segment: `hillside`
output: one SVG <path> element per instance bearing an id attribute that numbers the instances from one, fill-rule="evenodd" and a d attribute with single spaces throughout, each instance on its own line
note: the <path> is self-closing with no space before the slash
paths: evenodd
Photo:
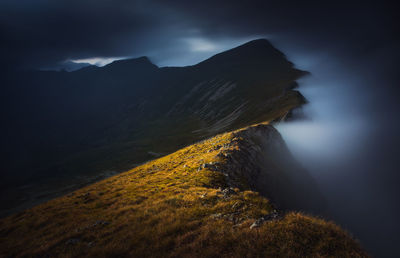
<path id="1" fill-rule="evenodd" d="M 29 71 L 18 71 L 0 79 L 3 86 L 0 103 L 3 114 L 1 132 L 3 151 L 1 156 L 2 170 L 0 177 L 0 217 L 61 195 L 110 175 L 129 169 L 149 160 L 171 153 L 194 142 L 228 131 L 238 129 L 251 124 L 277 119 L 305 102 L 301 94 L 295 90 L 296 80 L 307 73 L 296 69 L 290 61 L 267 41 L 260 39 L 216 55 L 196 65 L 184 67 L 157 67 L 146 57 L 116 61 L 103 67 L 89 66 L 73 72 Z"/>
<path id="2" fill-rule="evenodd" d="M 224 133 L 189 146 L 164 157 L 146 163 L 133 169 L 91 185 L 33 208 L 0 220 L 0 256 L 55 257 L 89 256 L 94 257 L 166 257 L 327 257 L 367 257 L 354 239 L 333 223 L 295 212 L 286 212 L 278 206 L 283 202 L 287 205 L 305 205 L 309 200 L 309 194 L 316 194 L 313 182 L 304 171 L 283 167 L 274 154 L 283 155 L 286 164 L 291 164 L 292 160 L 278 132 L 271 125 L 259 124 L 228 133 Z M 264 189 L 264 194 L 258 193 Z"/>

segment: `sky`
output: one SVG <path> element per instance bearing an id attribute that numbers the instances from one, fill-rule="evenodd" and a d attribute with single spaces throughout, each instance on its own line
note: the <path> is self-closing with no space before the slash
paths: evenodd
<path id="1" fill-rule="evenodd" d="M 267 38 L 291 60 L 297 67 L 311 72 L 310 76 L 299 81 L 301 91 L 310 102 L 302 110 L 309 119 L 278 125 L 279 129 L 293 153 L 318 181 L 332 206 L 337 207 L 334 219 L 356 234 L 375 255 L 388 256 L 400 250 L 390 241 L 397 241 L 399 209 L 400 183 L 397 161 L 400 123 L 398 117 L 399 79 L 398 64 L 400 56 L 399 25 L 397 9 L 387 1 L 263 1 L 209 0 L 197 1 L 173 0 L 169 1 L 153 0 L 134 1 L 122 0 L 1 0 L 0 5 L 0 53 L 3 59 L 0 69 L 36 69 L 58 67 L 64 62 L 71 61 L 103 65 L 114 60 L 145 55 L 158 66 L 182 66 L 195 64 L 214 54 L 257 38 Z"/>
<path id="2" fill-rule="evenodd" d="M 316 48 L 322 51 L 327 48 L 350 54 L 356 58 L 367 53 L 390 47 L 398 42 L 395 9 L 383 1 L 357 3 L 334 1 L 303 2 L 295 1 L 222 1 L 146 0 L 131 1 L 123 0 L 2 0 L 0 4 L 1 51 L 8 67 L 12 66 L 32 68 L 55 65 L 63 61 L 99 58 L 122 58 L 146 55 L 159 65 L 188 65 L 200 61 L 210 55 L 256 37 L 285 38 L 289 41 L 295 41 L 299 50 Z"/>

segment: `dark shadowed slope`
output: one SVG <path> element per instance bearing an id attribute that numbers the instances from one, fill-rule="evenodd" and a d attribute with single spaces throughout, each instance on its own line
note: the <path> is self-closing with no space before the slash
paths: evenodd
<path id="1" fill-rule="evenodd" d="M 104 67 L 89 66 L 73 72 L 43 72 L 32 71 L 9 73 L 3 80 L 5 85 L 2 96 L 2 140 L 3 146 L 1 183 L 1 207 L 4 212 L 23 204 L 32 204 L 71 190 L 83 184 L 131 167 L 148 160 L 174 151 L 181 147 L 224 131 L 235 129 L 258 122 L 273 120 L 284 115 L 290 110 L 301 105 L 305 101 L 299 92 L 292 90 L 296 85 L 295 80 L 306 73 L 294 68 L 292 63 L 266 40 L 255 40 L 231 50 L 216 55 L 194 66 L 158 68 L 145 57 L 116 61 Z"/>

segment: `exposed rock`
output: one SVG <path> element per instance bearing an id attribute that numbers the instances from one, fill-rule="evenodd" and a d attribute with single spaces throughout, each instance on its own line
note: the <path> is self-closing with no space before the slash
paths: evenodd
<path id="1" fill-rule="evenodd" d="M 233 204 L 232 207 L 233 210 L 240 209 L 243 205 L 243 203 L 239 202 L 237 202 Z"/>
<path id="2" fill-rule="evenodd" d="M 215 163 L 211 162 L 209 163 L 205 163 L 201 164 L 197 170 L 197 171 L 201 171 L 201 170 L 206 168 L 210 170 L 214 171 L 218 170 L 218 163 Z"/>
<path id="3" fill-rule="evenodd" d="M 313 207 L 324 207 L 324 200 L 318 189 L 314 180 L 294 159 L 291 154 L 278 131 L 271 125 L 261 124 L 233 132 L 234 136 L 230 143 L 223 145 L 224 151 L 217 154 L 218 157 L 224 157 L 225 161 L 218 165 L 217 170 L 223 173 L 228 186 L 236 188 L 246 187 L 250 187 L 251 190 L 259 192 L 270 199 L 272 203 L 281 209 L 286 210 L 294 210 L 299 209 L 307 211 Z"/>
<path id="4" fill-rule="evenodd" d="M 256 220 L 250 227 L 250 229 L 256 228 L 261 226 L 261 225 L 267 221 L 278 219 L 280 217 L 278 213 L 275 211 L 273 212 L 268 214 Z"/>
<path id="5" fill-rule="evenodd" d="M 243 223 L 236 223 L 238 224 L 235 224 L 231 227 L 233 228 L 237 228 L 243 225 Z"/>
<path id="6" fill-rule="evenodd" d="M 226 188 L 223 190 L 222 191 L 223 196 L 224 198 L 228 198 L 232 195 L 233 195 L 237 194 L 233 188 L 231 186 L 230 188 Z"/>
<path id="7" fill-rule="evenodd" d="M 221 151 L 216 155 L 216 156 L 221 158 L 226 157 L 224 158 L 229 157 L 229 153 Z"/>
<path id="8" fill-rule="evenodd" d="M 222 218 L 223 215 L 220 213 L 216 213 L 218 214 L 214 214 L 210 215 L 211 218 L 216 219 Z"/>
<path id="9" fill-rule="evenodd" d="M 256 228 L 261 226 L 264 221 L 263 219 L 257 219 L 250 227 L 250 229 Z"/>

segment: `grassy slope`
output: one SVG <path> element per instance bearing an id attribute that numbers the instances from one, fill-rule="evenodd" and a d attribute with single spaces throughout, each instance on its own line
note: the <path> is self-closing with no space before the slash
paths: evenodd
<path id="1" fill-rule="evenodd" d="M 224 163 L 223 155 L 218 155 L 221 151 L 228 152 L 240 148 L 235 133 L 224 133 L 204 141 L 191 145 L 167 156 L 152 161 L 121 174 L 91 185 L 65 196 L 48 202 L 21 213 L 0 220 L 0 256 L 60 256 L 64 257 L 83 256 L 101 257 L 106 256 L 125 256 L 146 257 L 150 256 L 233 257 L 317 256 L 358 257 L 367 256 L 347 233 L 331 222 L 297 213 L 284 214 L 280 219 L 268 221 L 257 228 L 250 229 L 250 225 L 257 219 L 275 210 L 267 199 L 245 187 L 234 189 L 235 193 L 224 195 L 223 190 L 227 186 L 222 173 L 205 168 L 198 170 L 201 164 L 213 162 Z"/>
<path id="2" fill-rule="evenodd" d="M 8 88 L 9 93 L 4 95 L 9 121 L 4 123 L 6 129 L 4 135 L 8 135 L 3 143 L 7 152 L 3 157 L 2 169 L 7 177 L 0 181 L 0 218 L 4 216 L 64 194 L 96 181 L 109 171 L 121 172 L 154 158 L 151 153 L 169 154 L 185 146 L 223 132 L 234 130 L 255 123 L 272 120 L 305 102 L 298 92 L 291 90 L 297 79 L 307 73 L 295 69 L 285 56 L 266 41 L 261 39 L 222 53 L 194 66 L 158 68 L 145 58 L 122 61 L 100 68 L 87 68 L 72 73 L 58 72 L 33 72 L 13 75 Z M 210 96 L 218 95 L 223 84 L 230 82 L 237 86 L 218 99 L 211 101 Z M 239 109 L 238 117 L 230 115 Z"/>

